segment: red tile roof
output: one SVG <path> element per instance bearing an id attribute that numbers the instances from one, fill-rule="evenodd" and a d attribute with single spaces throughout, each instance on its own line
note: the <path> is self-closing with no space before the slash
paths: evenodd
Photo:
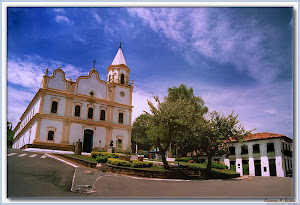
<path id="1" fill-rule="evenodd" d="M 281 138 L 281 137 L 286 139 L 287 137 L 290 140 L 292 140 L 284 135 L 271 133 L 264 132 L 262 133 L 256 133 L 248 135 L 243 137 L 243 141 L 244 141 L 261 140 L 275 138 Z M 233 138 L 228 139 L 232 142 L 233 142 L 237 141 Z"/>

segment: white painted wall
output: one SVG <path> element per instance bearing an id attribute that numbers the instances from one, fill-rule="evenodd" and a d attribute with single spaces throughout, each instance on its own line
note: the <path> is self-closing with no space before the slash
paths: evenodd
<path id="1" fill-rule="evenodd" d="M 236 159 L 236 172 L 240 173 L 241 176 L 243 176 L 243 172 L 242 159 L 240 158 L 238 159 Z"/>
<path id="2" fill-rule="evenodd" d="M 58 71 L 57 73 L 56 71 L 55 77 L 53 79 L 49 78 L 48 87 L 49 88 L 60 90 L 64 90 L 65 92 L 67 85 L 67 83 L 63 81 L 63 76 L 61 72 L 62 71 Z"/>
<path id="3" fill-rule="evenodd" d="M 249 175 L 251 176 L 255 176 L 255 170 L 254 159 L 253 158 L 249 158 Z"/>
<path id="4" fill-rule="evenodd" d="M 112 132 L 112 139 L 114 142 L 114 146 L 116 146 L 117 135 L 118 136 L 122 136 L 123 138 L 123 143 L 122 141 L 123 147 L 123 149 L 125 149 L 129 146 L 131 145 L 128 145 L 128 131 L 126 130 L 117 129 L 113 129 Z"/>
<path id="5" fill-rule="evenodd" d="M 120 124 L 119 121 L 119 110 L 120 110 L 124 111 L 123 118 L 123 125 L 128 126 L 130 125 L 129 118 L 129 111 L 126 109 L 124 109 L 116 107 L 113 110 L 113 124 Z"/>
<path id="6" fill-rule="evenodd" d="M 282 156 L 276 156 L 276 172 L 278 177 L 283 177 L 285 176 L 284 171 L 283 165 Z"/>
<path id="7" fill-rule="evenodd" d="M 94 147 L 99 147 L 103 148 L 105 147 L 106 139 L 106 128 L 104 127 L 97 127 L 95 133 L 94 141 L 93 144 L 94 142 Z M 99 144 L 99 139 L 101 142 L 101 144 Z"/>
<path id="8" fill-rule="evenodd" d="M 56 128 L 54 139 L 54 143 L 61 143 L 62 135 L 63 122 L 61 121 L 52 120 L 42 119 L 41 121 L 40 134 L 40 138 L 39 138 L 41 142 L 46 142 L 50 143 L 53 141 L 47 141 L 48 133 L 47 128 L 50 127 Z"/>
<path id="9" fill-rule="evenodd" d="M 115 91 L 114 101 L 118 103 L 126 104 L 129 105 L 129 103 L 130 93 L 128 89 L 125 89 L 121 87 L 116 86 Z M 120 94 L 120 93 L 122 90 L 125 94 L 125 95 L 123 98 Z"/>
<path id="10" fill-rule="evenodd" d="M 51 98 L 55 98 L 59 99 L 58 106 L 58 112 L 55 114 L 59 116 L 64 116 L 65 111 L 65 107 L 66 99 L 65 97 L 62 97 L 54 95 L 46 94 L 45 96 L 43 109 L 43 113 L 50 114 L 51 112 L 51 108 L 52 104 L 50 103 L 52 103 Z"/>
<path id="11" fill-rule="evenodd" d="M 96 77 L 96 73 L 92 73 L 91 76 L 91 78 L 87 79 L 80 79 L 78 82 L 77 93 L 90 96 L 89 92 L 92 90 L 93 90 L 95 94 L 94 97 L 105 99 L 107 99 L 107 90 L 108 90 L 107 86 L 105 82 L 98 81 Z"/>
<path id="12" fill-rule="evenodd" d="M 69 144 L 72 145 L 74 141 L 75 144 L 79 138 L 82 143 L 83 141 L 83 135 L 82 126 L 84 125 L 76 123 L 72 123 L 70 126 L 70 129 Z"/>

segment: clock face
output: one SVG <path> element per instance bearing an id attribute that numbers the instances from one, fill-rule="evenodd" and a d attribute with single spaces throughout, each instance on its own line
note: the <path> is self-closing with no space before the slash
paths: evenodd
<path id="1" fill-rule="evenodd" d="M 120 93 L 120 96 L 124 97 L 125 95 L 125 94 L 122 90 Z"/>

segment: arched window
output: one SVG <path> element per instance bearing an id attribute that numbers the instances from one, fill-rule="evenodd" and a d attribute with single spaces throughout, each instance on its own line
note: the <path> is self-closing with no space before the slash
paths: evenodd
<path id="1" fill-rule="evenodd" d="M 93 108 L 89 107 L 91 108 L 88 108 L 88 118 L 93 119 Z"/>
<path id="2" fill-rule="evenodd" d="M 48 131 L 48 138 L 47 139 L 51 141 L 53 141 L 54 137 L 54 131 Z"/>
<path id="3" fill-rule="evenodd" d="M 101 110 L 100 116 L 100 120 L 105 121 L 105 110 Z"/>
<path id="4" fill-rule="evenodd" d="M 121 84 L 124 84 L 125 79 L 125 75 L 123 74 L 121 74 Z"/>
<path id="5" fill-rule="evenodd" d="M 109 84 L 111 80 L 111 75 L 109 75 Z"/>
<path id="6" fill-rule="evenodd" d="M 80 112 L 81 106 L 80 105 L 76 105 L 75 108 L 75 116 L 80 117 Z"/>
<path id="7" fill-rule="evenodd" d="M 123 123 L 123 113 L 119 113 L 119 123 Z"/>
<path id="8" fill-rule="evenodd" d="M 52 113 L 57 113 L 58 102 L 56 101 L 52 101 L 51 112 Z"/>

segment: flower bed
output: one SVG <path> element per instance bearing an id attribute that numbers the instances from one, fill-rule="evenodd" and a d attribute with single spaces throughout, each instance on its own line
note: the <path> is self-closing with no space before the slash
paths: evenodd
<path id="1" fill-rule="evenodd" d="M 115 153 L 101 152 L 91 152 L 91 156 L 92 158 L 96 158 L 98 156 L 107 156 L 109 158 L 118 158 L 119 155 L 123 155 L 120 153 Z"/>

